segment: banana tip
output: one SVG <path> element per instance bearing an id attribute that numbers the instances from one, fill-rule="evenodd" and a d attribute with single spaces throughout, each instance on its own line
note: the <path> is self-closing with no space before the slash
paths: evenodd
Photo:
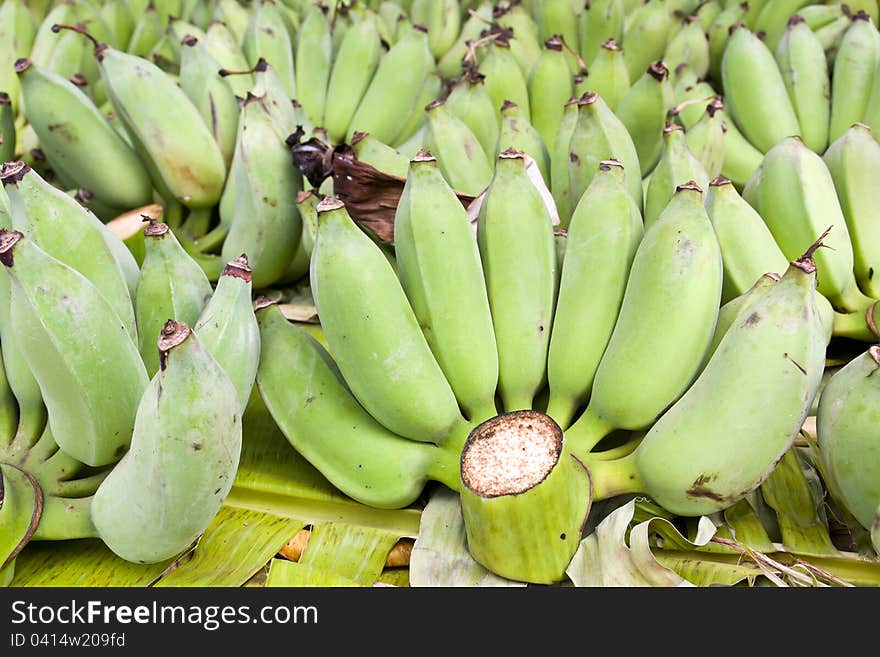
<path id="1" fill-rule="evenodd" d="M 0 263 L 7 267 L 13 267 L 13 255 L 14 247 L 23 236 L 21 232 L 13 230 L 0 229 Z"/>
<path id="2" fill-rule="evenodd" d="M 185 323 L 170 319 L 166 321 L 160 332 L 157 342 L 160 360 L 160 370 L 165 370 L 167 362 L 167 356 L 170 351 L 184 342 L 191 335 L 191 328 Z"/>
<path id="3" fill-rule="evenodd" d="M 10 185 L 14 185 L 20 182 L 31 169 L 24 161 L 18 160 L 5 162 L 0 169 L 0 180 L 4 186 Z"/>

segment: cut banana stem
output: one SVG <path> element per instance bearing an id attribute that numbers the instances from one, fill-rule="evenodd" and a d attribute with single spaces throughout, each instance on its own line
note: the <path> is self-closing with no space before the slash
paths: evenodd
<path id="1" fill-rule="evenodd" d="M 588 470 L 567 450 L 561 429 L 551 418 L 536 411 L 526 410 L 501 415 L 486 421 L 472 431 L 462 451 L 460 496 L 468 548 L 474 559 L 498 575 L 515 580 L 541 584 L 552 584 L 560 581 L 581 540 L 581 532 L 591 505 L 591 484 Z"/>

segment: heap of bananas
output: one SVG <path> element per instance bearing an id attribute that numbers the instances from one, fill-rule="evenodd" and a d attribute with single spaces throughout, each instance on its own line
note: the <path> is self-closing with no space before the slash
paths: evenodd
<path id="1" fill-rule="evenodd" d="M 365 505 L 396 509 L 419 502 L 430 480 L 459 492 L 472 557 L 499 576 L 545 585 L 561 581 L 594 502 L 626 494 L 646 495 L 673 515 L 700 517 L 728 509 L 758 490 L 813 417 L 828 491 L 880 545 L 880 458 L 874 416 L 880 333 L 880 206 L 874 184 L 880 174 L 880 13 L 876 0 L 818 3 L 801 0 L 254 0 L 49 0 L 0 4 L 0 350 L 0 526 L 11 529 L 0 550 L 4 570 L 29 540 L 98 537 L 124 559 L 148 564 L 177 556 L 198 540 L 232 486 L 242 445 L 242 413 L 257 393 L 292 446 L 340 490 Z M 309 283 L 324 340 L 288 321 L 279 302 L 290 285 Z M 333 163 L 341 152 L 370 169 L 373 184 L 341 185 Z M 370 232 L 352 193 L 375 200 L 394 230 Z M 825 358 L 843 340 L 861 354 L 830 375 Z"/>

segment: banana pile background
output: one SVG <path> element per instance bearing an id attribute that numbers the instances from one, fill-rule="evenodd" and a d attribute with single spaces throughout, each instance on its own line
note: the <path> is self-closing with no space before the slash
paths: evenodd
<path id="1" fill-rule="evenodd" d="M 5 585 L 519 585 L 880 585 L 880 281 L 880 8 L 876 1 L 674 0 L 137 0 L 3 0 L 0 9 L 0 581 Z"/>

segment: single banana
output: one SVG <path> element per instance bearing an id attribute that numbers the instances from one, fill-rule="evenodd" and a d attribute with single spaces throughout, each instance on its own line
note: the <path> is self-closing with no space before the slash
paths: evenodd
<path id="1" fill-rule="evenodd" d="M 132 340 L 137 342 L 137 333 L 134 313 L 133 298 L 137 285 L 137 265 L 125 246 L 104 224 L 72 198 L 46 181 L 21 161 L 5 163 L 0 174 L 5 192 L 9 200 L 13 229 L 19 231 L 39 246 L 44 252 L 80 273 L 93 284 L 107 299 Z"/>
<path id="2" fill-rule="evenodd" d="M 125 49 L 126 52 L 139 57 L 148 57 L 163 37 L 164 31 L 162 20 L 154 6 L 150 5 L 137 18 L 133 32 Z M 72 23 L 70 18 L 56 23 L 67 24 Z M 62 38 L 70 38 L 71 34 L 64 34 Z"/>
<path id="3" fill-rule="evenodd" d="M 63 451 L 89 465 L 100 466 L 118 461 L 129 445 L 136 407 L 149 379 L 135 345 L 115 311 L 101 291 L 78 272 L 49 255 L 20 232 L 0 230 L 0 259 L 11 278 L 10 325 L 26 361 L 39 385 L 54 438 Z"/>
<path id="4" fill-rule="evenodd" d="M 829 135 L 829 142 L 835 141 L 854 123 L 862 120 L 871 94 L 876 61 L 880 58 L 880 34 L 867 13 L 862 11 L 855 14 L 841 41 L 835 57 L 831 77 L 831 101 Z"/>
<path id="5" fill-rule="evenodd" d="M 551 144 L 558 130 L 562 117 L 564 106 L 573 93 L 573 86 L 571 73 L 563 53 L 563 42 L 557 35 L 545 41 L 541 54 L 527 80 L 528 84 L 530 115 L 530 121 L 540 135 L 545 144 Z"/>
<path id="6" fill-rule="evenodd" d="M 254 67 L 260 58 L 265 59 L 277 72 L 289 98 L 298 98 L 298 87 L 295 75 L 294 43 L 292 44 L 287 30 L 283 29 L 283 20 L 275 0 L 258 0 L 252 4 L 248 13 L 249 18 L 242 40 L 242 49 L 249 64 Z"/>
<path id="7" fill-rule="evenodd" d="M 767 0 L 754 22 L 753 29 L 756 33 L 763 32 L 763 39 L 770 50 L 775 52 L 780 41 L 786 29 L 787 23 L 791 16 L 804 7 L 813 4 L 813 0 Z"/>
<path id="8" fill-rule="evenodd" d="M 592 0 L 587 4 L 586 2 L 578 20 L 579 34 L 579 51 L 582 58 L 585 62 L 592 62 L 597 55 L 602 45 L 613 39 L 617 44 L 622 43 L 625 13 L 624 6 L 624 0 Z"/>
<path id="9" fill-rule="evenodd" d="M 437 61 L 437 68 L 441 76 L 445 79 L 454 79 L 461 71 L 462 63 L 469 50 L 468 42 L 476 41 L 492 20 L 493 8 L 494 3 L 489 0 L 484 0 L 477 6 L 468 10 L 468 16 L 463 22 L 455 41 Z"/>
<path id="10" fill-rule="evenodd" d="M 870 128 L 860 123 L 855 123 L 836 140 L 830 144 L 822 157 L 831 176 L 849 234 L 853 252 L 853 271 L 860 289 L 867 297 L 880 300 L 880 253 L 878 249 L 880 212 L 880 197 L 873 182 L 880 171 L 880 146 Z"/>
<path id="11" fill-rule="evenodd" d="M 722 75 L 725 105 L 731 118 L 748 141 L 764 154 L 781 140 L 800 133 L 800 126 L 779 68 L 772 52 L 762 40 L 740 22 L 731 26 L 731 33 L 722 61 Z"/>
<path id="12" fill-rule="evenodd" d="M 669 79 L 669 70 L 661 59 L 651 63 L 646 70 L 636 79 L 621 100 L 615 112 L 629 133 L 636 148 L 642 175 L 650 173 L 661 157 L 663 150 L 663 133 L 668 111 L 674 105 L 674 92 Z"/>
<path id="13" fill-rule="evenodd" d="M 275 304 L 258 304 L 256 314 L 260 328 L 261 354 L 256 383 L 262 398 L 275 421 L 292 446 L 323 474 L 337 488 L 362 504 L 380 508 L 400 508 L 410 505 L 420 496 L 428 479 L 441 481 L 454 489 L 456 485 L 459 451 L 439 447 L 430 443 L 408 440 L 390 431 L 365 410 L 351 392 L 327 350 L 316 340 L 299 327 L 287 320 Z"/>
<path id="14" fill-rule="evenodd" d="M 461 76 L 452 82 L 453 86 L 445 100 L 445 104 L 448 110 L 466 124 L 477 138 L 485 153 L 490 154 L 495 152 L 500 127 L 497 112 L 486 90 L 484 82 L 484 76 L 477 71 L 475 67 L 467 66 L 463 71 Z"/>
<path id="15" fill-rule="evenodd" d="M 426 442 L 455 440 L 461 445 L 468 430 L 468 423 L 462 415 L 452 389 L 433 355 L 393 268 L 377 244 L 354 223 L 341 200 L 326 198 L 318 206 L 318 232 L 311 259 L 311 288 L 330 349 L 348 386 L 370 415 L 393 432 L 410 439 Z"/>
<path id="16" fill-rule="evenodd" d="M 566 440 L 576 455 L 585 455 L 606 435 L 615 429 L 646 430 L 687 390 L 697 375 L 715 329 L 722 287 L 722 258 L 715 234 L 705 209 L 702 190 L 692 181 L 678 187 L 666 208 L 654 222 L 646 227 L 633 260 L 618 318 L 595 374 L 591 397 L 585 410 L 566 432 Z"/>
<path id="17" fill-rule="evenodd" d="M 487 31 L 494 41 L 503 43 L 509 48 L 510 53 L 517 62 L 523 75 L 527 77 L 540 55 L 542 41 L 539 36 L 537 23 L 529 10 L 520 3 L 515 2 L 505 5 L 497 5 L 493 15 L 494 21 Z"/>
<path id="18" fill-rule="evenodd" d="M 839 500 L 864 528 L 871 529 L 876 522 L 877 511 L 880 506 L 880 493 L 876 454 L 877 450 L 874 428 L 876 424 L 877 370 L 880 365 L 880 348 L 875 344 L 852 359 L 834 374 L 821 391 L 816 414 L 816 429 L 818 453 L 835 493 L 839 496 Z"/>
<path id="19" fill-rule="evenodd" d="M 668 43 L 669 34 L 673 27 L 674 18 L 667 6 L 667 0 L 647 0 L 635 10 L 625 27 L 622 40 L 624 56 L 631 80 L 635 81 L 642 75 L 652 62 L 662 59 Z"/>
<path id="20" fill-rule="evenodd" d="M 220 76 L 221 65 L 210 53 L 202 41 L 192 35 L 186 35 L 182 41 L 180 73 L 179 83 L 182 90 L 199 111 L 206 125 L 210 130 L 222 154 L 227 171 L 230 165 L 235 146 L 239 116 L 238 102 L 230 82 L 235 76 Z"/>
<path id="21" fill-rule="evenodd" d="M 507 101 L 502 105 L 501 116 L 501 123 L 498 143 L 492 154 L 496 157 L 502 152 L 510 148 L 523 152 L 534 160 L 546 184 L 550 182 L 550 173 L 549 152 L 540 134 L 530 122 L 527 115 L 514 103 Z"/>
<path id="22" fill-rule="evenodd" d="M 724 9 L 724 3 L 711 0 L 707 0 L 699 3 L 694 11 L 708 39 L 708 32 L 712 24 L 717 17 Z"/>
<path id="23" fill-rule="evenodd" d="M 393 145 L 420 92 L 423 81 L 435 67 L 428 45 L 428 36 L 421 26 L 410 26 L 402 36 L 381 58 L 375 73 L 348 126 L 346 141 L 350 141 L 355 131 L 368 132 L 384 143 Z"/>
<path id="24" fill-rule="evenodd" d="M 126 50 L 135 26 L 135 22 L 134 17 L 130 10 L 128 2 L 121 0 L 107 0 L 100 6 L 99 13 L 101 18 L 105 21 L 114 37 L 114 42 L 117 48 Z"/>
<path id="25" fill-rule="evenodd" d="M 490 186 L 482 203 L 477 224 L 477 237 L 498 349 L 499 369 L 498 389 L 504 411 L 530 409 L 535 395 L 546 378 L 547 354 L 555 304 L 557 278 L 556 269 L 557 265 L 551 217 L 539 192 L 529 179 L 523 153 L 510 149 L 499 154 Z"/>
<path id="26" fill-rule="evenodd" d="M 445 178 L 454 189 L 474 196 L 480 194 L 490 183 L 493 172 L 492 153 L 488 154 L 484 152 L 477 137 L 464 122 L 456 117 L 445 105 L 444 100 L 436 100 L 425 107 L 428 125 L 427 146 L 436 157 Z"/>
<path id="27" fill-rule="evenodd" d="M 589 90 L 599 94 L 612 111 L 617 111 L 623 98 L 631 87 L 631 82 L 628 69 L 623 56 L 623 51 L 616 40 L 610 39 L 605 41 L 588 67 L 589 73 L 585 83 Z"/>
<path id="28" fill-rule="evenodd" d="M 679 64 L 686 62 L 693 71 L 701 78 L 708 74 L 710 63 L 709 43 L 707 35 L 697 15 L 691 14 L 682 18 L 682 27 L 667 43 L 662 59 L 670 71 L 674 71 Z"/>
<path id="29" fill-rule="evenodd" d="M 51 53 L 56 46 L 60 38 L 51 28 L 55 23 L 71 23 L 76 22 L 74 2 L 57 2 L 54 6 L 39 23 L 30 51 L 24 56 L 39 65 L 45 67 L 50 59 Z"/>
<path id="30" fill-rule="evenodd" d="M 324 126 L 324 115 L 327 98 L 327 89 L 333 63 L 331 27 L 324 5 L 315 4 L 305 11 L 302 23 L 297 32 L 294 60 L 297 98 L 310 122 L 317 126 Z"/>
<path id="31" fill-rule="evenodd" d="M 801 135 L 806 145 L 817 153 L 823 153 L 828 145 L 831 107 L 831 85 L 827 60 L 821 43 L 799 14 L 793 14 L 776 47 L 775 57 L 798 120 Z"/>
<path id="32" fill-rule="evenodd" d="M 824 48 L 829 65 L 832 70 L 835 61 L 837 52 L 845 34 L 852 22 L 852 16 L 845 13 L 832 22 L 819 28 L 815 29 L 816 36 L 818 37 Z"/>
<path id="33" fill-rule="evenodd" d="M 0 92 L 0 163 L 13 160 L 16 150 L 16 140 L 17 136 L 15 122 L 15 116 L 13 112 L 11 100 L 8 93 L 4 92 Z"/>
<path id="34" fill-rule="evenodd" d="M 239 42 L 233 33 L 225 23 L 219 20 L 212 20 L 205 30 L 205 37 L 202 42 L 210 55 L 215 59 L 222 69 L 233 71 L 243 71 L 249 68 L 247 60 Z M 247 92 L 252 90 L 254 83 L 254 75 L 247 73 L 229 77 L 229 83 L 235 95 L 242 98 L 246 96 Z"/>
<path id="35" fill-rule="evenodd" d="M 215 11 L 215 15 L 216 19 L 221 20 L 235 36 L 239 44 L 243 44 L 247 34 L 250 20 L 256 7 L 246 7 L 236 0 L 217 0 L 217 5 Z M 276 26 L 281 24 L 277 22 Z"/>
<path id="36" fill-rule="evenodd" d="M 428 343 L 467 418 L 477 423 L 496 415 L 495 396 L 498 379 L 498 354 L 480 257 L 472 226 L 463 205 L 444 178 L 435 157 L 423 150 L 410 163 L 405 185 L 395 214 L 394 233 L 394 250 L 400 281 Z"/>
<path id="37" fill-rule="evenodd" d="M 487 45 L 487 51 L 479 64 L 478 70 L 484 77 L 484 85 L 496 111 L 496 120 L 500 121 L 501 107 L 506 100 L 516 103 L 525 112 L 530 114 L 530 108 L 527 75 L 520 67 L 511 50 L 511 40 L 499 37 Z"/>
<path id="38" fill-rule="evenodd" d="M 844 14 L 844 6 L 847 12 L 852 12 L 849 4 L 834 2 L 828 4 L 820 3 L 809 4 L 799 9 L 796 13 L 802 17 L 813 32 L 814 31 L 833 22 Z"/>
<path id="39" fill-rule="evenodd" d="M 246 255 L 243 254 L 226 265 L 211 296 L 200 313 L 192 329 L 225 372 L 234 385 L 240 402 L 239 415 L 243 414 L 251 395 L 260 358 L 260 333 L 254 312 L 252 300 L 251 270 Z"/>
<path id="40" fill-rule="evenodd" d="M 0 69 L 0 89 L 9 95 L 14 115 L 18 115 L 23 106 L 20 102 L 19 85 L 12 63 L 18 59 L 29 57 L 39 26 L 23 0 L 5 0 L 0 7 L 0 59 L 4 64 Z"/>
<path id="41" fill-rule="evenodd" d="M 398 151 L 390 146 L 381 142 L 367 133 L 357 132 L 353 135 L 351 145 L 357 159 L 368 164 L 378 170 L 397 177 L 406 179 L 409 167 L 410 161 Z"/>
<path id="42" fill-rule="evenodd" d="M 709 178 L 714 178 L 719 175 L 724 164 L 726 140 L 727 124 L 724 120 L 722 99 L 717 97 L 706 106 L 706 110 L 701 119 L 685 132 L 687 147 L 700 163 Z"/>
<path id="43" fill-rule="evenodd" d="M 678 187 L 690 181 L 694 181 L 700 190 L 708 189 L 710 179 L 701 162 L 689 148 L 687 140 L 687 134 L 678 124 L 668 123 L 662 132 L 663 146 L 661 158 L 649 178 L 645 192 L 643 213 L 645 227 L 650 226 L 660 217 L 675 194 Z"/>
<path id="44" fill-rule="evenodd" d="M 429 73 L 421 83 L 418 94 L 415 98 L 406 116 L 400 126 L 399 131 L 392 145 L 396 148 L 404 150 L 413 147 L 413 139 L 424 141 L 427 125 L 425 110 L 425 106 L 439 97 L 443 94 L 443 81 L 435 69 Z M 417 150 L 425 144 L 415 143 Z"/>
<path id="45" fill-rule="evenodd" d="M 609 159 L 617 159 L 623 166 L 627 187 L 638 206 L 642 206 L 642 176 L 639 157 L 632 138 L 623 123 L 607 106 L 602 98 L 596 93 L 588 92 L 577 101 L 578 115 L 576 127 L 572 133 L 569 148 L 569 187 L 570 207 L 574 208 L 595 174 L 601 161 Z"/>
<path id="46" fill-rule="evenodd" d="M 158 339 L 161 368 L 148 384 L 138 405 L 129 450 L 98 488 L 91 503 L 91 516 L 98 535 L 116 555 L 135 563 L 156 563 L 176 556 L 191 546 L 210 524 L 232 486 L 240 458 L 242 441 L 242 419 L 237 407 L 239 400 L 233 383 L 199 338 L 185 323 L 169 320 L 163 327 Z"/>
<path id="47" fill-rule="evenodd" d="M 578 20 L 575 8 L 571 0 L 536 0 L 533 4 L 532 11 L 538 30 L 538 38 L 542 43 L 554 36 L 560 37 L 567 47 L 564 56 L 569 66 L 571 73 L 575 73 L 581 68 L 579 51 L 580 47 L 579 40 Z"/>
<path id="48" fill-rule="evenodd" d="M 569 223 L 573 208 L 570 190 L 569 166 L 571 137 L 577 125 L 579 109 L 578 99 L 573 97 L 566 102 L 557 132 L 553 140 L 548 145 L 550 156 L 550 190 L 559 215 L 561 228 L 567 228 Z"/>
<path id="49" fill-rule="evenodd" d="M 140 281 L 135 299 L 135 309 L 139 341 L 139 350 L 148 375 L 152 377 L 160 368 L 160 358 L 155 346 L 155 340 L 167 320 L 176 318 L 190 326 L 195 323 L 212 293 L 212 287 L 203 269 L 184 249 L 167 224 L 152 219 L 144 229 L 145 252 Z"/>
<path id="50" fill-rule="evenodd" d="M 549 398 L 547 412 L 564 430 L 568 427 L 576 411 L 587 402 L 595 373 L 616 321 L 627 282 L 630 266 L 643 233 L 641 212 L 626 189 L 622 164 L 615 160 L 600 162 L 599 170 L 577 204 L 568 229 L 558 297 L 549 347 L 547 368 L 548 372 Z"/>
<path id="51" fill-rule="evenodd" d="M 743 196 L 761 215 L 786 257 L 801 252 L 830 226 L 830 234 L 822 241 L 825 246 L 812 256 L 822 274 L 818 279 L 818 289 L 839 312 L 864 311 L 873 301 L 860 291 L 853 272 L 853 248 L 846 222 L 829 170 L 822 157 L 807 148 L 799 137 L 789 137 L 780 142 L 766 154 L 761 165 L 743 189 Z"/>
<path id="52" fill-rule="evenodd" d="M 724 336 L 741 314 L 746 312 L 774 286 L 781 278 L 781 274 L 771 270 L 759 276 L 743 293 L 722 302 L 712 340 L 705 356 L 703 369 L 713 355 Z M 722 256 L 726 253 L 722 250 Z M 822 298 L 820 294 L 816 298 Z"/>
<path id="53" fill-rule="evenodd" d="M 373 12 L 365 12 L 351 27 L 346 30 L 334 59 L 327 87 L 323 124 L 332 143 L 340 143 L 345 140 L 351 120 L 374 75 L 383 52 L 383 48 L 377 28 L 377 15 Z"/>
<path id="54" fill-rule="evenodd" d="M 727 4 L 714 20 L 707 31 L 707 35 L 709 43 L 709 74 L 712 80 L 718 84 L 722 83 L 722 60 L 729 38 L 731 26 L 743 21 L 749 8 L 754 4 L 754 0 L 750 2 L 732 2 Z"/>
<path id="55" fill-rule="evenodd" d="M 429 48 L 434 59 L 438 61 L 453 45 L 460 32 L 462 15 L 463 11 L 458 0 L 413 0 L 410 4 L 409 13 L 411 20 L 415 23 L 424 25 L 428 29 Z"/>

